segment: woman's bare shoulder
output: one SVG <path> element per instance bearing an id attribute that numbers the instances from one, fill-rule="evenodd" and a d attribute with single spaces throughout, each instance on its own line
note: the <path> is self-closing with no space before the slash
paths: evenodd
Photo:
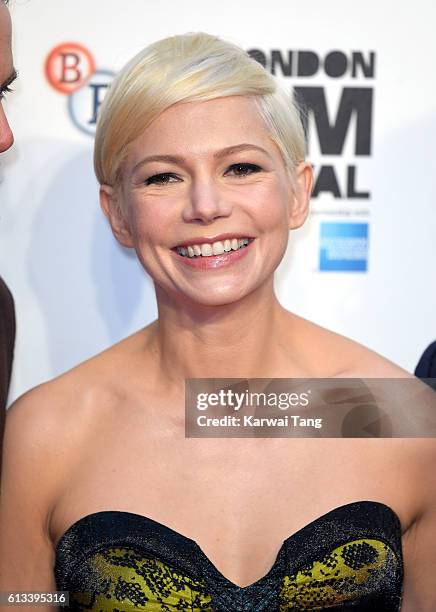
<path id="1" fill-rule="evenodd" d="M 61 471 L 63 464 L 67 465 L 71 455 L 78 450 L 82 434 L 86 429 L 84 421 L 90 421 L 90 412 L 85 390 L 80 384 L 80 378 L 69 372 L 49 382 L 43 383 L 28 391 L 16 400 L 7 411 L 4 442 L 4 458 L 6 462 L 11 458 L 17 463 L 17 471 L 21 465 L 38 465 L 42 468 L 50 464 L 50 473 L 54 476 L 56 471 Z M 42 469 L 42 478 L 49 477 L 47 470 Z"/>
<path id="2" fill-rule="evenodd" d="M 325 371 L 323 364 L 328 364 L 331 371 L 328 376 L 345 377 L 374 378 L 379 377 L 394 378 L 411 377 L 412 374 L 380 354 L 354 340 L 301 317 L 294 315 L 295 319 L 292 324 L 301 336 L 300 344 L 306 347 L 306 351 L 312 355 L 315 364 L 320 364 Z"/>
<path id="3" fill-rule="evenodd" d="M 93 425 L 97 425 L 104 412 L 117 403 L 127 391 L 129 366 L 139 348 L 140 331 L 50 381 L 45 382 L 26 392 L 14 402 L 7 412 L 6 426 L 8 438 L 17 439 L 21 445 L 27 437 L 26 446 L 32 441 L 39 446 L 52 447 L 62 446 L 62 455 L 66 457 L 68 448 L 80 443 L 85 432 L 91 432 Z"/>

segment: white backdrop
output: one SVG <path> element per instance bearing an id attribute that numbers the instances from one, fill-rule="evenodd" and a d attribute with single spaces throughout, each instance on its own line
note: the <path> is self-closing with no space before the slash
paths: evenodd
<path id="1" fill-rule="evenodd" d="M 15 364 L 10 400 L 35 385 L 62 372 L 153 320 L 156 314 L 153 286 L 132 255 L 117 246 L 99 209 L 97 185 L 92 170 L 92 137 L 77 128 L 68 109 L 68 97 L 55 90 L 45 78 L 44 65 L 49 52 L 60 43 L 76 41 L 91 51 L 98 70 L 115 72 L 138 50 L 164 36 L 202 30 L 240 44 L 245 49 L 263 50 L 270 58 L 271 50 L 279 50 L 285 59 L 292 50 L 295 67 L 299 51 L 310 51 L 322 58 L 336 50 L 351 58 L 354 50 L 367 59 L 374 54 L 374 70 L 371 78 L 347 70 L 341 78 L 327 75 L 322 67 L 314 76 L 277 75 L 286 87 L 324 87 L 332 125 L 345 87 L 372 88 L 371 155 L 355 155 L 357 116 L 351 120 L 341 154 L 322 154 L 312 118 L 309 123 L 309 158 L 317 167 L 332 164 L 342 184 L 347 164 L 356 166 L 356 190 L 368 192 L 367 199 L 336 198 L 325 192 L 313 200 L 313 212 L 303 229 L 291 233 L 288 251 L 276 275 L 278 297 L 288 309 L 364 344 L 411 371 L 423 349 L 436 335 L 436 153 L 436 76 L 434 71 L 436 6 L 428 0 L 400 4 L 391 0 L 352 5 L 344 0 L 304 2 L 292 0 L 206 2 L 198 0 L 156 2 L 149 0 L 10 0 L 14 26 L 14 56 L 20 79 L 6 105 L 16 137 L 15 147 L 1 158 L 0 211 L 0 270 L 15 295 L 18 327 Z M 319 268 L 320 223 L 365 223 L 369 236 L 365 271 L 324 271 Z"/>

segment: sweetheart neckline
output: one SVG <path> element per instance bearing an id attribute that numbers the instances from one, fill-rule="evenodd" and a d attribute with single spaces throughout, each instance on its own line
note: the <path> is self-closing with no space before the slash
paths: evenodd
<path id="1" fill-rule="evenodd" d="M 189 537 L 161 522 L 144 515 L 128 511 L 120 510 L 103 510 L 90 513 L 81 517 L 71 524 L 62 534 L 54 547 L 55 555 L 56 560 L 63 541 L 66 539 L 71 532 L 79 528 L 81 524 L 95 517 L 104 515 L 113 514 L 135 517 L 144 521 L 155 525 L 162 529 L 175 535 L 191 545 L 201 556 L 203 561 L 207 564 L 210 570 L 222 581 L 232 588 L 247 592 L 258 584 L 267 580 L 274 571 L 286 546 L 293 540 L 297 540 L 305 532 L 310 530 L 316 523 L 327 519 L 337 513 L 349 508 L 365 504 L 378 507 L 388 511 L 398 524 L 400 528 L 400 541 L 403 534 L 401 522 L 399 516 L 395 510 L 386 504 L 382 502 L 370 500 L 357 500 L 336 507 L 317 517 L 283 540 L 274 558 L 274 560 L 269 570 L 262 576 L 246 586 L 242 586 L 237 584 L 222 574 L 197 542 Z"/>

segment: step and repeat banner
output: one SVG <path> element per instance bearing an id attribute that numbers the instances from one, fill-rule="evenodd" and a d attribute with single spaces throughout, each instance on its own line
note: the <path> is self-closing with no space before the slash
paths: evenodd
<path id="1" fill-rule="evenodd" d="M 14 25 L 14 57 L 20 79 L 5 105 L 17 138 L 13 149 L 0 158 L 0 270 L 15 295 L 18 328 L 15 367 L 10 400 L 39 383 L 66 370 L 157 318 L 153 284 L 132 253 L 116 244 L 98 204 L 98 187 L 92 168 L 93 138 L 100 105 L 116 72 L 143 47 L 165 36 L 203 30 L 239 44 L 289 89 L 293 88 L 306 109 L 307 150 L 314 168 L 315 180 L 310 217 L 301 229 L 291 232 L 287 253 L 276 273 L 276 291 L 284 306 L 302 316 L 352 338 L 412 372 L 422 351 L 436 336 L 436 75 L 434 70 L 436 5 L 423 0 L 400 5 L 392 1 L 352 5 L 342 0 L 305 3 L 287 0 L 229 2 L 126 0 L 11 0 L 10 7 Z"/>

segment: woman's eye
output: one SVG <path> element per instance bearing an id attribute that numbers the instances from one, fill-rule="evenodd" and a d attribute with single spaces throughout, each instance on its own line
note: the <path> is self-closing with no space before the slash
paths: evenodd
<path id="1" fill-rule="evenodd" d="M 247 176 L 253 173 L 258 172 L 262 169 L 255 164 L 245 163 L 238 164 L 234 164 L 230 166 L 229 170 L 235 170 L 235 176 L 242 177 Z"/>
<path id="2" fill-rule="evenodd" d="M 227 172 L 232 172 L 234 176 L 240 177 L 244 177 L 249 175 L 253 173 L 261 171 L 261 169 L 258 165 L 249 163 L 241 163 L 237 164 L 234 164 L 230 166 Z M 177 179 L 177 176 L 172 173 L 159 173 L 148 178 L 143 182 L 147 185 L 166 185 L 175 181 L 170 181 L 170 178 Z"/>
<path id="3" fill-rule="evenodd" d="M 169 178 L 174 177 L 174 175 L 170 173 L 160 173 L 162 174 L 157 174 L 150 177 L 145 180 L 145 184 L 149 185 L 152 184 L 164 185 L 169 183 Z"/>

